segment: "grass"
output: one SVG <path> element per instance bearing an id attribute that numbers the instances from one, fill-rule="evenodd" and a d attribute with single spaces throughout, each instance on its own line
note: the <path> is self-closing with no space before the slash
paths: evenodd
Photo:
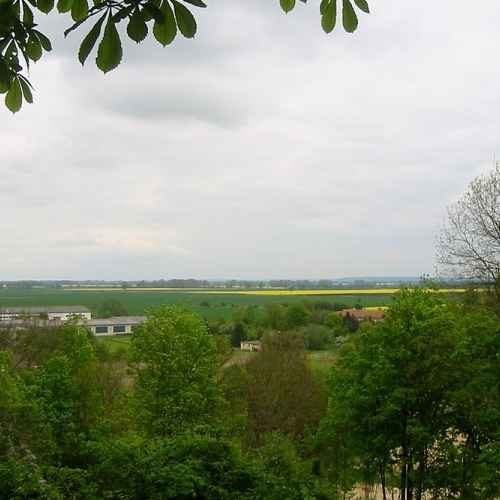
<path id="1" fill-rule="evenodd" d="M 131 336 L 123 336 L 119 337 L 115 336 L 116 337 L 96 337 L 96 341 L 107 345 L 112 353 L 119 351 L 124 351 L 128 350 L 129 346 L 130 346 Z"/>
<path id="2" fill-rule="evenodd" d="M 335 355 L 330 351 L 311 351 L 307 353 L 307 357 L 310 367 L 313 371 L 326 376 L 329 372 L 335 361 Z"/>

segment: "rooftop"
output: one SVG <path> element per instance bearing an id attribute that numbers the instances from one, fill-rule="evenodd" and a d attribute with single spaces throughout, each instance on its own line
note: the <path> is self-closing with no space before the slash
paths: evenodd
<path id="1" fill-rule="evenodd" d="M 340 316 L 345 316 L 349 315 L 357 319 L 365 319 L 378 320 L 383 319 L 385 315 L 385 311 L 382 309 L 357 309 L 354 308 L 350 309 L 345 309 L 339 312 Z"/>
<path id="2" fill-rule="evenodd" d="M 103 318 L 97 318 L 87 321 L 86 324 L 90 326 L 120 325 L 136 325 L 143 322 L 148 318 L 145 316 L 115 316 L 117 317 Z"/>

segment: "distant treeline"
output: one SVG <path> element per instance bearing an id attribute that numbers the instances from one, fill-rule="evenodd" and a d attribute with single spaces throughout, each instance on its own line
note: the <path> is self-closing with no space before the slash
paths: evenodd
<path id="1" fill-rule="evenodd" d="M 147 288 L 176 288 L 180 289 L 195 288 L 219 288 L 230 289 L 234 288 L 253 289 L 278 289 L 301 290 L 307 289 L 314 290 L 350 288 L 398 287 L 403 284 L 410 285 L 422 282 L 422 278 L 414 277 L 372 277 L 368 278 L 359 278 L 304 280 L 279 279 L 265 280 L 203 280 L 191 278 L 187 279 L 171 279 L 124 281 L 87 280 L 80 281 L 64 280 L 52 280 L 36 281 L 32 280 L 18 281 L 0 281 L 0 287 L 32 288 L 37 287 L 57 288 L 78 287 L 117 287 L 128 288 L 132 287 Z M 443 287 L 466 286 L 468 282 L 461 279 L 450 279 L 445 282 L 439 280 L 439 285 Z"/>

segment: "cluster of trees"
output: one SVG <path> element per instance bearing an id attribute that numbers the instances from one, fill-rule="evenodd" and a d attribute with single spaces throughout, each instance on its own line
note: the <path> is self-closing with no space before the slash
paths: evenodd
<path id="1" fill-rule="evenodd" d="M 330 348 L 336 341 L 340 341 L 350 332 L 356 331 L 359 326 L 358 321 L 351 317 L 340 317 L 337 312 L 348 307 L 344 304 L 325 301 L 304 301 L 296 304 L 268 304 L 264 306 L 252 305 L 239 307 L 233 314 L 230 320 L 220 319 L 209 322 L 209 329 L 214 334 L 226 336 L 233 347 L 239 347 L 241 342 L 247 340 L 257 340 L 263 338 L 268 332 L 292 332 L 299 333 L 304 339 L 306 348 L 312 350 L 320 350 Z"/>
<path id="2" fill-rule="evenodd" d="M 108 299 L 93 308 L 93 312 L 95 317 L 102 318 L 109 318 L 115 316 L 125 316 L 129 315 L 129 311 L 123 304 L 123 303 L 116 299 Z"/>
<path id="3" fill-rule="evenodd" d="M 210 330 L 204 320 L 188 310 L 169 306 L 153 312 L 132 338 L 128 358 L 118 358 L 80 326 L 71 323 L 62 328 L 31 331 L 5 330 L 0 337 L 0 490 L 4 498 L 112 498 L 119 499 L 162 498 L 341 499 L 360 485 L 381 490 L 387 499 L 398 490 L 400 499 L 445 498 L 470 498 L 493 499 L 500 495 L 500 323 L 497 314 L 482 303 L 481 294 L 470 294 L 464 303 L 449 302 L 425 289 L 402 290 L 382 323 L 366 323 L 358 331 L 348 334 L 343 346 L 335 351 L 336 361 L 327 380 L 312 370 L 306 356 L 303 326 L 270 330 L 262 336 L 263 350 L 245 363 L 234 363 L 225 336 Z M 298 309 L 283 319 L 303 318 Z"/>
<path id="4" fill-rule="evenodd" d="M 315 482 L 285 438 L 270 436 L 258 453 L 246 454 L 230 435 L 231 421 L 225 414 L 227 404 L 220 378 L 224 349 L 208 331 L 203 320 L 183 309 L 167 308 L 153 314 L 133 340 L 129 361 L 126 366 L 114 360 L 101 344 L 96 344 L 85 329 L 76 325 L 36 331 L 2 331 L 0 350 L 0 490 L 2 498 L 94 499 L 105 498 L 276 498 L 282 495 L 291 498 L 300 498 L 315 487 Z M 279 463 L 274 464 L 275 456 L 280 456 Z"/>

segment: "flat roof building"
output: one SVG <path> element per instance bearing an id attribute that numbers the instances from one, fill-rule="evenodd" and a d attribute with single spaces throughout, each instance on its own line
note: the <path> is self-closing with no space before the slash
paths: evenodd
<path id="1" fill-rule="evenodd" d="M 28 318 L 38 318 L 42 319 L 66 321 L 75 316 L 87 320 L 91 320 L 91 312 L 87 307 L 83 306 L 64 305 L 62 306 L 43 306 L 7 307 L 0 308 L 0 321 L 5 321 Z"/>
<path id="2" fill-rule="evenodd" d="M 116 316 L 118 317 L 102 318 L 98 318 L 87 321 L 86 325 L 92 333 L 96 336 L 131 335 L 135 328 L 146 320 L 146 316 Z"/>

